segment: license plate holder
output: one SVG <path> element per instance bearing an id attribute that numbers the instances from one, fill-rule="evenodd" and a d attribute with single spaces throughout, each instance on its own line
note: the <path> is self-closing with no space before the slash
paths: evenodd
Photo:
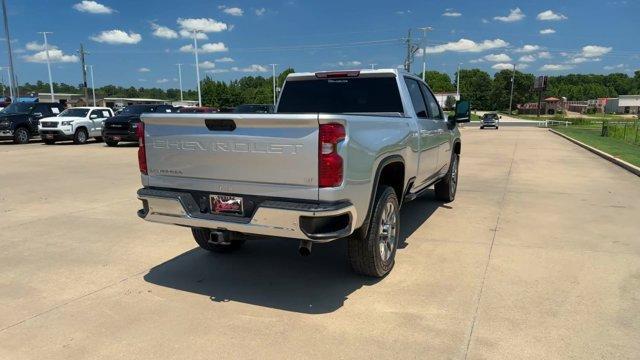
<path id="1" fill-rule="evenodd" d="M 215 214 L 224 215 L 237 215 L 242 216 L 244 212 L 243 205 L 243 198 L 241 197 L 229 195 L 211 194 L 210 199 L 211 213 Z"/>
<path id="2" fill-rule="evenodd" d="M 46 134 L 45 137 L 47 139 L 52 139 L 54 138 L 53 134 Z"/>

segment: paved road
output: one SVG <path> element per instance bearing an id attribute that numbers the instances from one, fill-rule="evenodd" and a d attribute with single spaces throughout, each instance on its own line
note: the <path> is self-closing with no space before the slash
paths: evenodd
<path id="1" fill-rule="evenodd" d="M 141 222 L 135 215 L 138 205 L 134 195 L 139 183 L 134 147 L 111 149 L 97 143 L 84 146 L 0 145 L 0 359 L 173 358 L 312 358 L 531 359 L 640 359 L 640 179 L 543 129 L 508 127 L 495 131 L 463 130 L 462 176 L 457 201 L 446 206 L 433 201 L 432 196 L 407 204 L 401 216 L 405 240 L 393 272 L 383 280 L 372 281 L 351 274 L 346 263 L 344 242 L 315 247 L 311 258 L 297 257 L 297 243 L 288 240 L 254 241 L 232 256 L 215 256 L 196 249 L 188 229 Z"/>

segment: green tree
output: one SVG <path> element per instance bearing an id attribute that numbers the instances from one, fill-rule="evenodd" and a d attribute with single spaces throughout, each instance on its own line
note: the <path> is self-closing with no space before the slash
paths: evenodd
<path id="1" fill-rule="evenodd" d="M 455 87 L 452 83 L 450 78 L 448 74 L 435 71 L 426 71 L 426 82 L 429 86 L 433 92 L 439 93 L 455 91 Z M 422 72 L 416 76 L 422 77 Z"/>
<path id="2" fill-rule="evenodd" d="M 496 108 L 490 103 L 490 95 L 492 84 L 492 79 L 488 73 L 479 69 L 460 69 L 460 91 L 461 99 L 470 101 L 472 109 L 481 109 L 492 110 Z"/>

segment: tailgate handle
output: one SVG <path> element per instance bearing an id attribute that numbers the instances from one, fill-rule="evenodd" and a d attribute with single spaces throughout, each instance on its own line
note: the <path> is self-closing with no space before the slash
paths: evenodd
<path id="1" fill-rule="evenodd" d="M 233 131 L 236 129 L 236 125 L 233 119 L 205 119 L 205 123 L 207 128 L 211 131 Z"/>

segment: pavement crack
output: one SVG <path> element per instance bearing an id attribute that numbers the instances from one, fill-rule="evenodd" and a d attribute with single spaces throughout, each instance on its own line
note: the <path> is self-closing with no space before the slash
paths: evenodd
<path id="1" fill-rule="evenodd" d="M 507 180 L 505 184 L 500 202 L 499 210 L 493 230 L 493 234 L 489 248 L 487 259 L 484 270 L 473 316 L 468 336 L 464 355 L 464 359 L 466 360 L 468 357 L 470 346 L 477 320 L 478 313 L 483 293 L 488 270 L 492 255 L 494 244 L 500 221 L 500 219 L 504 204 L 511 176 L 513 165 L 518 144 L 518 136 L 515 143 L 509 168 L 507 175 Z"/>

